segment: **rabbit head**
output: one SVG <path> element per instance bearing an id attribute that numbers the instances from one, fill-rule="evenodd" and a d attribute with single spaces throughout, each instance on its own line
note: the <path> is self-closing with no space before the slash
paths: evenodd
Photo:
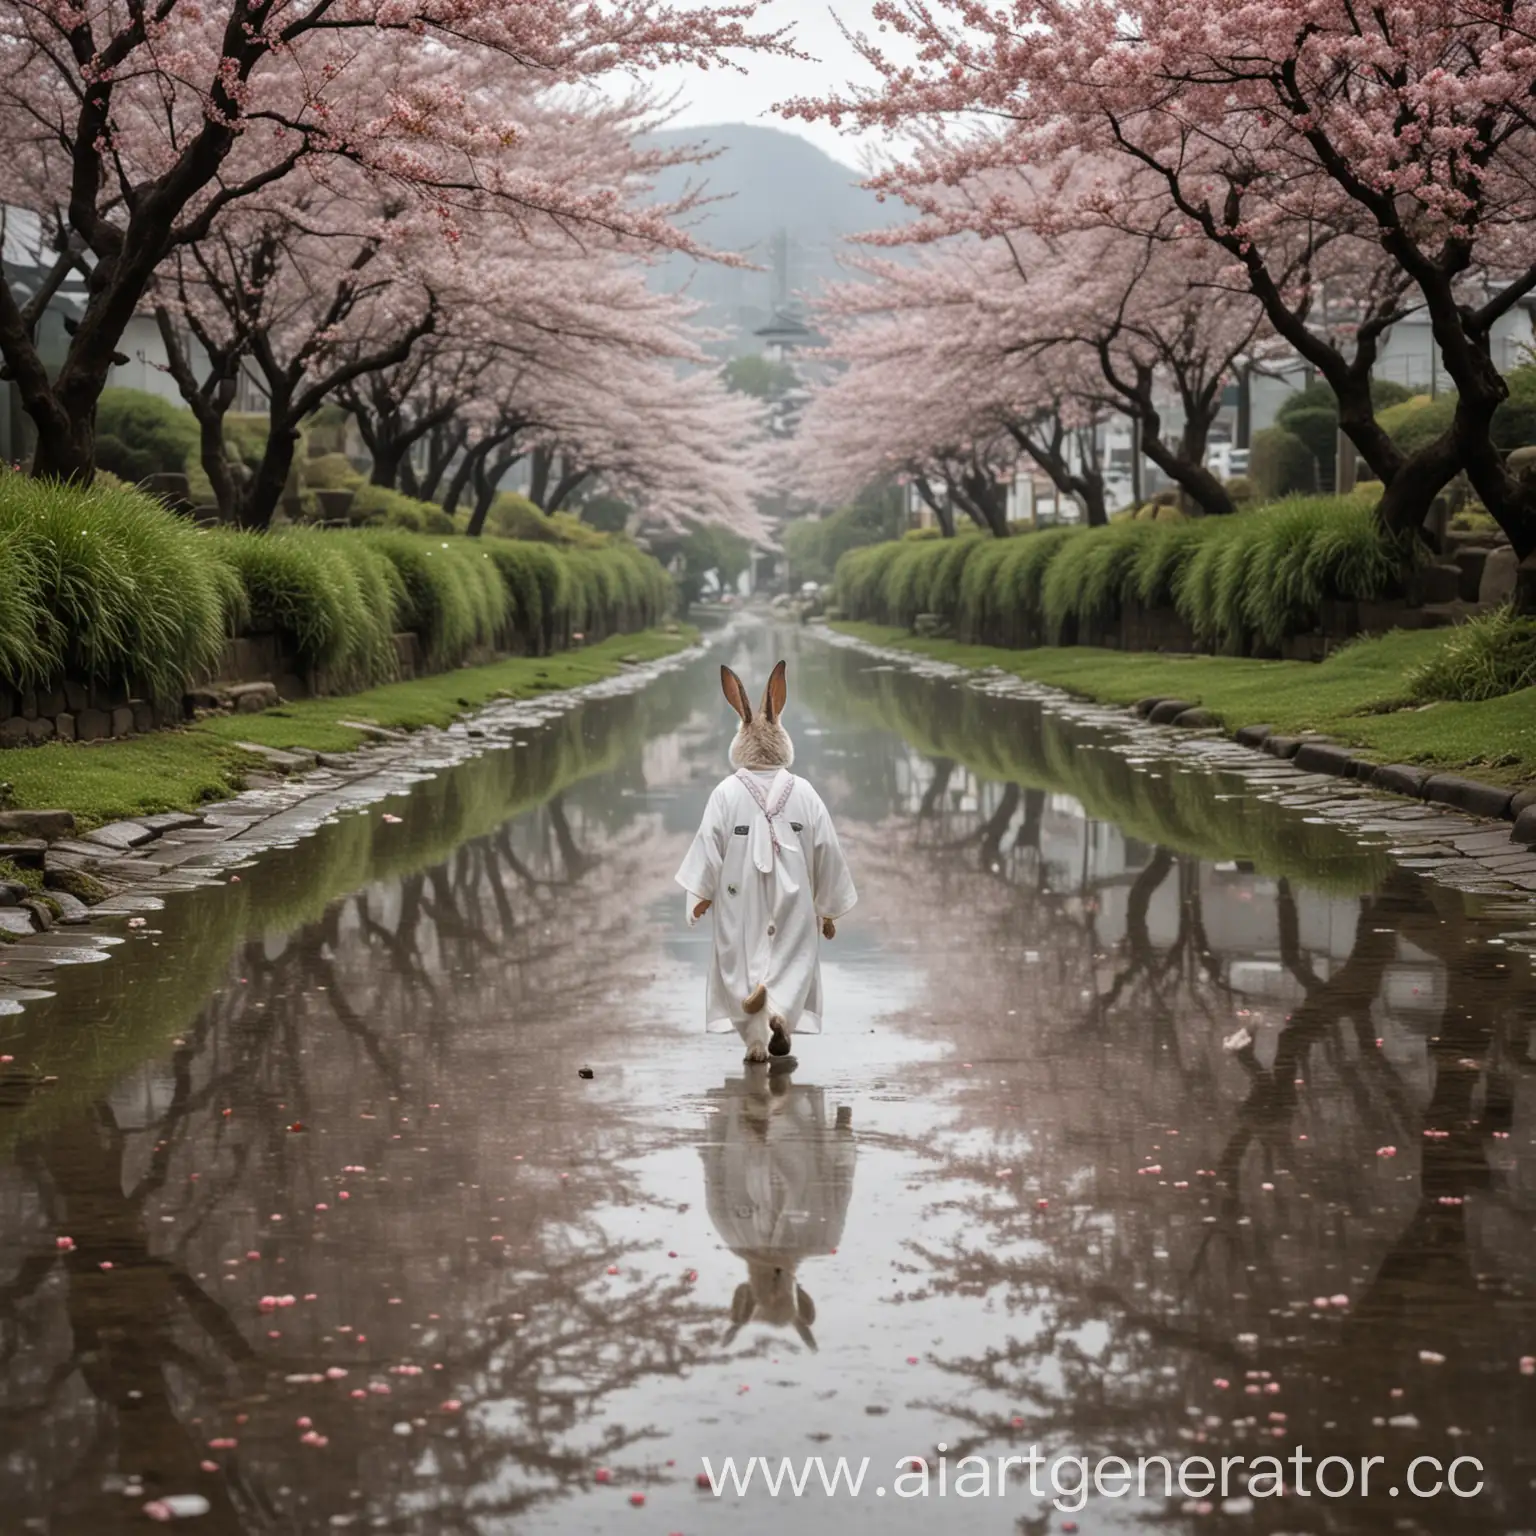
<path id="1" fill-rule="evenodd" d="M 735 768 L 772 769 L 791 767 L 794 759 L 793 745 L 780 720 L 787 696 L 786 663 L 781 659 L 773 669 L 758 711 L 754 713 L 745 688 L 738 676 L 728 667 L 721 666 L 721 679 L 724 695 L 740 717 L 741 722 L 730 749 L 730 761 Z"/>
<path id="2" fill-rule="evenodd" d="M 731 1323 L 723 1342 L 729 1345 L 748 1322 L 754 1319 L 770 1327 L 791 1326 L 804 1344 L 814 1353 L 817 1349 L 813 1328 L 816 1317 L 816 1308 L 809 1294 L 797 1284 L 793 1265 L 785 1266 L 748 1258 L 749 1280 L 738 1286 L 732 1300 Z"/>

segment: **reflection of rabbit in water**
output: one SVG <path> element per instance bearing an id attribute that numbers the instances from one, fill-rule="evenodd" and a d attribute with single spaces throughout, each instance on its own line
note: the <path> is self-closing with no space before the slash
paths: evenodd
<path id="1" fill-rule="evenodd" d="M 833 1251 L 840 1243 L 851 1192 L 856 1152 L 849 1108 L 840 1106 L 830 1123 L 823 1089 L 790 1083 L 788 1075 L 749 1065 L 746 1079 L 731 1079 L 709 1096 L 717 1108 L 703 1149 L 707 1210 L 724 1243 L 747 1264 L 748 1279 L 735 1289 L 727 1344 L 750 1319 L 774 1326 L 792 1325 L 804 1343 L 814 1351 L 815 1306 L 798 1282 L 797 1269 L 803 1259 Z"/>

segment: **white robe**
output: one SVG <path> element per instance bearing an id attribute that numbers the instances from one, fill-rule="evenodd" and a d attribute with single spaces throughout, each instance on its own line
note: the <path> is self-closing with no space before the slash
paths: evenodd
<path id="1" fill-rule="evenodd" d="M 736 1080 L 708 1095 L 719 1112 L 711 1118 L 702 1152 L 706 1179 L 706 1207 L 725 1246 L 748 1261 L 795 1269 L 803 1258 L 828 1253 L 840 1245 L 850 1202 L 857 1150 L 851 1124 L 830 1117 L 823 1088 L 793 1083 L 781 1097 Z"/>
<path id="2" fill-rule="evenodd" d="M 823 1025 L 819 953 L 821 919 L 840 919 L 858 899 L 826 807 L 809 783 L 779 770 L 755 775 L 771 807 L 788 788 L 787 799 L 772 828 L 749 789 L 733 773 L 713 790 L 702 825 L 675 878 L 687 893 L 688 917 L 699 900 L 710 900 L 714 941 L 706 1004 L 706 1029 L 714 1033 L 736 1028 L 748 1045 L 767 1042 L 771 1014 L 784 1018 L 788 1032 L 819 1033 Z M 767 987 L 768 1005 L 757 1015 L 746 1015 L 743 1004 L 760 982 Z"/>

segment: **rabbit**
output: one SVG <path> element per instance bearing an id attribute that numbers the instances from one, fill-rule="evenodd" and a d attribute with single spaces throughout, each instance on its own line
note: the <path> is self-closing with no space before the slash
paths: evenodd
<path id="1" fill-rule="evenodd" d="M 713 790 L 699 831 L 675 878 L 685 893 L 690 927 L 713 912 L 713 957 L 706 995 L 706 1029 L 711 1032 L 738 1031 L 752 1062 L 789 1054 L 793 1034 L 821 1032 L 822 1002 L 818 939 L 834 939 L 837 925 L 858 899 L 830 814 L 810 783 L 790 773 L 795 748 L 781 721 L 788 695 L 786 663 L 781 659 L 773 670 L 756 713 L 741 679 L 728 666 L 721 666 L 721 690 L 740 720 L 728 754 L 735 771 Z"/>

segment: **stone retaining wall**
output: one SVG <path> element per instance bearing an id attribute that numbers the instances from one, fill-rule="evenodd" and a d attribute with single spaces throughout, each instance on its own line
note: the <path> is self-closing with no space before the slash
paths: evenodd
<path id="1" fill-rule="evenodd" d="M 89 742 L 142 734 L 176 724 L 210 711 L 252 712 L 291 699 L 340 693 L 323 669 L 304 670 L 277 634 L 257 633 L 230 638 L 217 667 L 178 698 L 157 699 L 126 684 L 108 686 L 65 680 L 55 688 L 19 690 L 0 685 L 0 749 L 44 744 L 52 741 Z M 394 635 L 401 680 L 413 679 L 428 672 L 420 639 L 413 631 Z"/>

